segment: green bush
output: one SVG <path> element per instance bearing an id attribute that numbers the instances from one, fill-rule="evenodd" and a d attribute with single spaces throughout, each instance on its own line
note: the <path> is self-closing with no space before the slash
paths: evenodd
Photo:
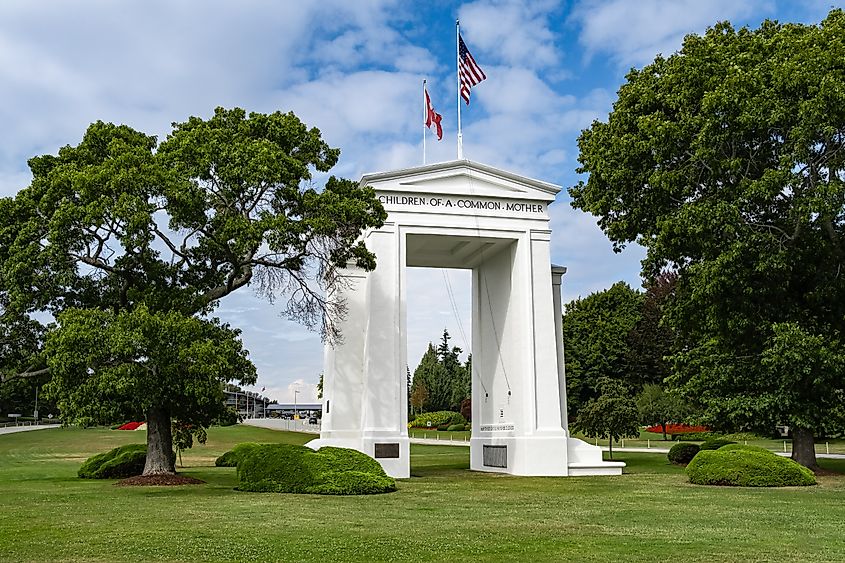
<path id="1" fill-rule="evenodd" d="M 454 424 L 447 427 L 447 431 L 453 432 L 460 431 L 464 431 L 465 429 L 465 425 L 463 424 Z"/>
<path id="2" fill-rule="evenodd" d="M 449 411 L 437 411 L 435 412 L 419 414 L 411 424 L 415 428 L 433 428 L 445 424 L 448 426 L 455 424 L 466 424 L 466 419 L 460 413 Z"/>
<path id="3" fill-rule="evenodd" d="M 671 447 L 667 456 L 669 461 L 676 464 L 686 465 L 699 453 L 700 447 L 696 444 L 685 442 L 681 442 Z"/>
<path id="4" fill-rule="evenodd" d="M 215 465 L 219 467 L 237 467 L 239 461 L 245 453 L 259 446 L 259 444 L 251 442 L 247 442 L 238 444 L 231 450 L 224 453 L 215 460 Z"/>
<path id="5" fill-rule="evenodd" d="M 697 484 L 755 487 L 804 486 L 816 484 L 815 476 L 811 471 L 790 459 L 782 457 L 762 448 L 734 444 L 725 446 L 717 450 L 703 450 L 690 462 L 686 469 L 690 482 Z"/>
<path id="6" fill-rule="evenodd" d="M 130 444 L 115 448 L 105 453 L 95 455 L 86 460 L 78 471 L 79 478 L 96 479 L 108 479 L 129 477 L 142 474 L 146 460 L 146 452 L 147 448 L 145 444 Z"/>
<path id="7" fill-rule="evenodd" d="M 436 427 L 437 431 L 448 431 L 450 425 L 449 423 L 445 423 L 438 426 Z"/>
<path id="8" fill-rule="evenodd" d="M 735 444 L 735 442 L 725 439 L 715 438 L 706 440 L 699 446 L 701 450 L 716 450 L 727 445 Z"/>
<path id="9" fill-rule="evenodd" d="M 281 444 L 265 444 L 249 449 L 238 462 L 239 490 L 259 492 L 276 492 L 349 495 L 385 493 L 396 490 L 395 481 L 386 475 L 380 464 L 372 458 L 355 450 L 331 447 L 324 447 L 316 451 L 304 446 Z"/>
<path id="10" fill-rule="evenodd" d="M 720 438 L 722 437 L 722 435 L 714 432 L 691 432 L 689 433 L 672 434 L 670 438 L 674 441 L 703 441 Z"/>

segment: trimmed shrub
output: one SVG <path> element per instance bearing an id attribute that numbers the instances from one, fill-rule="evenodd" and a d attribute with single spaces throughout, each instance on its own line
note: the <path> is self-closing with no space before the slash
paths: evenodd
<path id="1" fill-rule="evenodd" d="M 688 464 L 700 451 L 700 447 L 696 444 L 685 442 L 680 442 L 671 448 L 667 456 L 669 461 L 675 464 L 684 465 Z"/>
<path id="2" fill-rule="evenodd" d="M 370 457 L 356 450 L 332 447 L 324 447 L 314 451 L 305 446 L 282 444 L 264 444 L 247 450 L 238 463 L 239 491 L 350 495 L 383 493 L 396 490 L 395 481 L 386 475 L 380 464 Z"/>
<path id="3" fill-rule="evenodd" d="M 145 444 L 130 444 L 115 448 L 107 452 L 90 457 L 83 463 L 78 472 L 79 478 L 96 479 L 104 479 L 123 478 L 140 475 L 143 471 L 146 460 L 146 454 L 147 448 Z"/>
<path id="4" fill-rule="evenodd" d="M 412 427 L 419 428 L 433 428 L 445 424 L 448 426 L 454 424 L 466 424 L 466 419 L 459 413 L 448 411 L 435 411 L 437 412 L 425 413 L 420 413 L 412 423 Z"/>
<path id="5" fill-rule="evenodd" d="M 245 443 L 237 444 L 233 449 L 224 453 L 215 460 L 215 466 L 222 467 L 237 467 L 239 461 L 245 453 L 259 446 L 259 444 L 251 442 L 247 442 Z"/>
<path id="6" fill-rule="evenodd" d="M 736 444 L 733 441 L 725 439 L 717 439 L 715 438 L 706 440 L 699 446 L 701 450 L 716 450 L 728 445 Z"/>
<path id="7" fill-rule="evenodd" d="M 463 424 L 454 424 L 449 426 L 448 425 L 447 431 L 453 432 L 458 431 L 464 431 L 465 429 L 465 425 Z"/>
<path id="8" fill-rule="evenodd" d="M 816 484 L 815 476 L 811 471 L 790 459 L 782 457 L 762 448 L 734 444 L 725 446 L 717 450 L 705 450 L 696 455 L 685 469 L 691 483 L 706 485 L 715 485 L 757 487 L 805 486 Z"/>
<path id="9" fill-rule="evenodd" d="M 437 431 L 448 431 L 450 425 L 449 423 L 445 423 L 438 426 L 436 427 Z"/>
<path id="10" fill-rule="evenodd" d="M 674 434 L 671 437 L 672 440 L 683 441 L 704 441 L 713 439 L 717 439 L 723 436 L 719 434 L 714 432 L 692 432 L 694 433 Z"/>

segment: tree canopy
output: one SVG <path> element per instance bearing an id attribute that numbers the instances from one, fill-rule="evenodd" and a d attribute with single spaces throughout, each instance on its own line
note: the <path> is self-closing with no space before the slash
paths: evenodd
<path id="1" fill-rule="evenodd" d="M 459 410 L 462 401 L 471 396 L 471 356 L 463 366 L 458 358 L 462 350 L 449 344 L 451 337 L 445 328 L 437 348 L 431 342 L 415 371 L 409 390 L 409 403 L 419 412 L 426 411 Z"/>
<path id="2" fill-rule="evenodd" d="M 610 288 L 572 301 L 566 305 L 563 323 L 567 386 L 567 404 L 571 420 L 577 420 L 580 409 L 590 400 L 600 396 L 599 383 L 602 378 L 615 379 L 629 384 L 630 374 L 628 367 L 628 336 L 641 319 L 642 294 L 623 282 L 618 282 Z"/>
<path id="3" fill-rule="evenodd" d="M 328 173 L 340 153 L 326 144 L 316 128 L 309 129 L 292 113 L 261 114 L 218 108 L 209 120 L 194 117 L 177 124 L 164 142 L 124 125 L 96 122 L 89 127 L 79 144 L 29 160 L 33 181 L 13 198 L 0 199 L 0 328 L 25 344 L 26 359 L 4 350 L 0 365 L 4 377 L 48 369 L 54 379 L 49 386 L 67 420 L 93 419 L 146 409 L 150 442 L 147 471 L 174 471 L 169 445 L 171 415 L 186 423 L 200 423 L 212 407 L 222 409 L 219 386 L 225 381 L 255 382 L 255 373 L 233 330 L 210 317 L 220 299 L 248 285 L 269 300 L 286 297 L 286 314 L 334 340 L 344 303 L 327 300 L 324 289 L 336 282 L 335 271 L 351 261 L 368 270 L 375 267 L 375 258 L 358 238 L 365 229 L 380 226 L 387 216 L 370 189 L 330 176 L 321 190 L 313 184 L 312 172 Z M 36 314 L 51 313 L 58 323 L 46 328 L 33 320 Z M 152 469 L 158 451 L 169 457 Z"/>
<path id="4" fill-rule="evenodd" d="M 842 425 L 845 394 L 845 363 L 835 360 L 842 352 L 842 334 L 845 322 L 845 278 L 842 274 L 845 198 L 845 13 L 834 9 L 820 25 L 781 24 L 767 20 L 756 31 L 720 23 L 701 36 L 688 35 L 680 52 L 629 73 L 606 122 L 595 121 L 579 138 L 581 169 L 590 176 L 570 189 L 574 206 L 594 214 L 617 250 L 634 241 L 645 247 L 644 276 L 651 279 L 666 269 L 679 275 L 668 312 L 682 352 L 675 355 L 675 385 L 700 404 L 710 425 L 764 427 L 784 422 L 794 428 L 794 458 L 806 465 L 815 465 L 813 434 L 827 425 Z"/>

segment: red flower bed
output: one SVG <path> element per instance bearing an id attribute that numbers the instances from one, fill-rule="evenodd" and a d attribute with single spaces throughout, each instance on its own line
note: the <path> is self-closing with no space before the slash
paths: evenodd
<path id="1" fill-rule="evenodd" d="M 669 434 L 697 433 L 702 432 L 709 432 L 709 428 L 700 425 L 694 426 L 683 424 L 666 424 L 666 433 Z M 662 434 L 663 430 L 662 425 L 655 425 L 647 428 L 646 431 L 654 433 Z"/>
<path id="2" fill-rule="evenodd" d="M 119 430 L 135 430 L 144 423 L 142 422 L 129 422 L 117 428 Z"/>

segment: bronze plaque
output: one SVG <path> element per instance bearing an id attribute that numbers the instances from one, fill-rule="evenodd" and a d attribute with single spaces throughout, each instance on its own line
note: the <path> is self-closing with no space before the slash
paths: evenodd
<path id="1" fill-rule="evenodd" d="M 400 445 L 397 443 L 374 443 L 375 449 L 375 458 L 400 458 Z"/>

